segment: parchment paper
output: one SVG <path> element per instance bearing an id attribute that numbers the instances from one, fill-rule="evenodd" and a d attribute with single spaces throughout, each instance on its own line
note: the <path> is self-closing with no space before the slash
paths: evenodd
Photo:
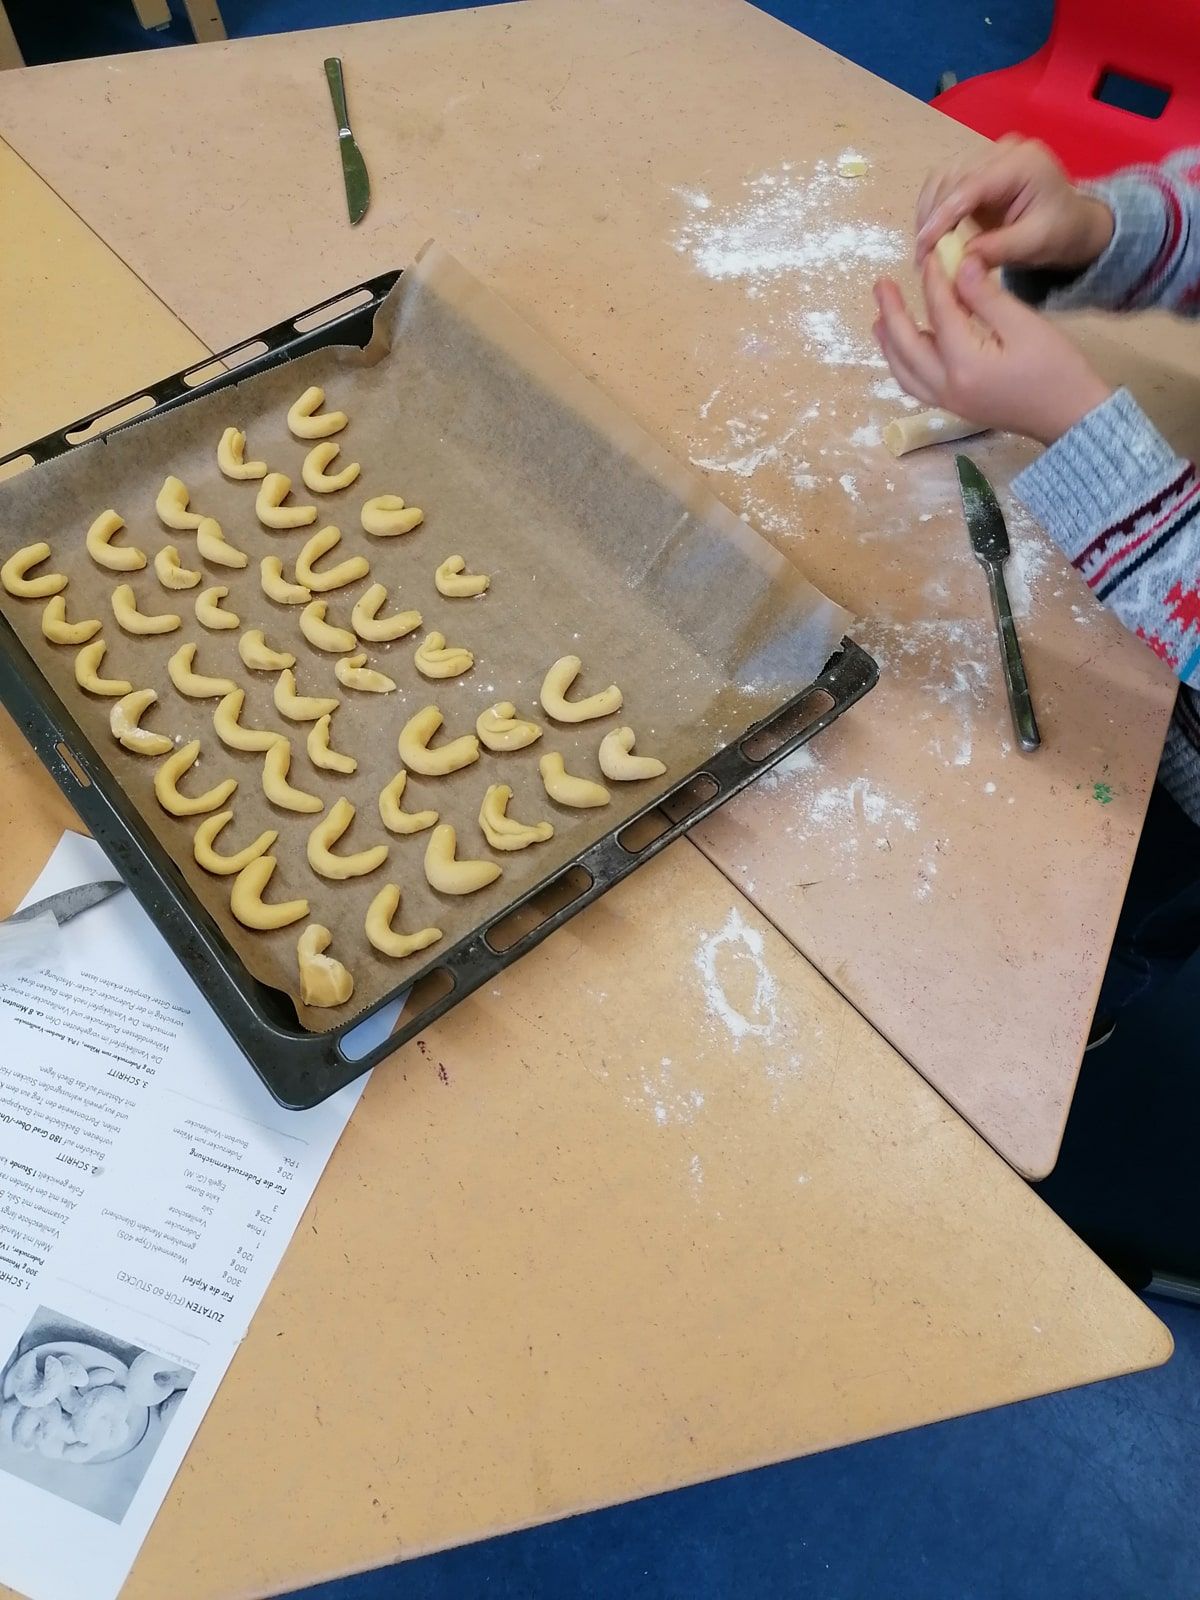
<path id="1" fill-rule="evenodd" d="M 268 935 L 244 929 L 229 912 L 230 879 L 213 878 L 194 864 L 191 838 L 198 820 L 168 817 L 152 795 L 156 762 L 123 751 L 109 732 L 110 700 L 92 700 L 73 681 L 74 650 L 48 644 L 40 630 L 41 602 L 0 597 L 5 614 L 120 786 L 132 797 L 250 972 L 292 996 L 305 1027 L 328 1030 L 412 978 L 444 950 L 681 778 L 815 677 L 843 634 L 848 618 L 509 308 L 434 244 L 427 247 L 380 310 L 369 350 L 330 348 L 138 425 L 0 484 L 0 559 L 38 539 L 50 543 L 53 567 L 69 575 L 68 617 L 101 617 L 108 650 L 102 672 L 160 692 L 144 724 L 178 740 L 201 738 L 203 755 L 182 787 L 192 794 L 235 775 L 234 817 L 218 844 L 231 852 L 269 825 L 280 830 L 269 900 L 304 896 L 357 981 L 354 1000 L 335 1011 L 301 1006 L 294 946 L 304 922 Z M 409 775 L 404 809 L 434 808 L 458 829 L 460 855 L 492 857 L 476 822 L 486 785 L 506 781 L 516 793 L 509 812 L 523 821 L 553 820 L 554 839 L 521 852 L 497 854 L 503 877 L 479 894 L 447 898 L 428 888 L 422 862 L 429 834 L 389 836 L 378 817 L 377 794 L 400 768 L 395 739 L 407 718 L 431 702 L 446 716 L 441 740 L 472 731 L 480 711 L 504 698 L 547 729 L 536 745 L 436 780 Z M 344 536 L 325 564 L 360 551 L 372 562 L 367 580 L 329 595 L 329 620 L 347 626 L 357 596 L 374 580 L 389 586 L 388 610 L 419 608 L 425 626 L 392 645 L 367 645 L 368 662 L 396 679 L 397 692 L 384 696 L 345 690 L 334 677 L 335 658 L 310 648 L 299 631 L 299 609 L 270 602 L 260 588 L 259 560 L 277 553 L 289 574 L 307 537 L 331 521 Z M 225 749 L 211 727 L 215 702 L 184 699 L 168 680 L 166 660 L 186 639 L 197 642 L 196 670 L 229 677 L 247 690 L 244 724 L 281 730 L 293 743 L 291 782 L 331 803 L 344 793 L 358 812 L 339 849 L 355 851 L 385 839 L 390 860 L 367 878 L 334 884 L 311 873 L 304 844 L 317 818 L 278 810 L 261 793 L 261 757 Z M 351 778 L 315 770 L 304 751 L 308 725 L 287 724 L 272 707 L 273 675 L 248 672 L 237 656 L 240 631 L 261 626 L 270 645 L 294 652 L 299 692 L 337 696 L 332 743 L 360 760 Z M 544 751 L 562 751 L 569 771 L 600 778 L 596 752 L 603 734 L 622 723 L 635 728 L 639 750 L 667 761 L 668 775 L 652 783 L 610 784 L 610 805 L 574 812 L 548 801 L 536 768 Z M 331 471 L 359 460 L 359 481 L 337 494 L 312 497 L 300 481 L 306 443 L 289 436 L 286 409 L 312 383 L 351 418 Z M 216 468 L 215 444 L 230 424 L 247 430 L 247 453 L 293 479 L 292 501 L 318 504 L 318 522 L 290 533 L 263 530 L 254 513 L 257 482 L 228 482 Z M 564 729 L 547 722 L 536 701 L 546 668 L 568 652 L 584 661 L 574 696 L 619 683 L 626 700 L 619 716 Z M 189 485 L 192 509 L 215 518 L 251 561 L 243 572 L 204 567 L 191 534 L 160 527 L 153 500 L 168 473 Z M 399 928 L 441 927 L 445 943 L 401 964 L 376 954 L 362 933 L 367 904 L 388 880 L 403 889 Z M 93 517 L 113 506 L 151 565 L 132 575 L 100 571 L 86 554 L 83 537 Z M 394 492 L 425 511 L 425 523 L 409 536 L 379 540 L 362 533 L 358 513 L 366 498 Z M 415 670 L 412 653 L 430 627 L 475 652 L 476 668 L 459 679 L 430 683 Z M 109 597 L 119 581 L 131 581 L 142 610 L 177 612 L 183 627 L 167 635 L 132 638 L 117 628 Z M 436 592 L 433 570 L 452 553 L 493 579 L 485 597 L 449 601 Z M 242 629 L 211 633 L 194 619 L 194 596 L 213 583 L 225 584 Z M 163 591 L 152 572 L 153 553 L 168 543 L 205 578 L 195 591 Z"/>

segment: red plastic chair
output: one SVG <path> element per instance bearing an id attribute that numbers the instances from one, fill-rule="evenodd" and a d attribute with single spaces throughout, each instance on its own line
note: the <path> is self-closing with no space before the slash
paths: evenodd
<path id="1" fill-rule="evenodd" d="M 1136 163 L 1161 161 L 1173 150 L 1200 143 L 1200 2 L 1187 0 L 1058 0 L 1049 41 L 1032 56 L 1018 65 L 966 80 L 938 95 L 931 104 L 990 138 L 1013 132 L 1040 139 L 1056 152 L 1074 178 L 1094 177 Z M 1097 92 L 1112 92 L 1114 74 L 1167 97 L 1160 114 L 1150 117 L 1096 98 Z"/>

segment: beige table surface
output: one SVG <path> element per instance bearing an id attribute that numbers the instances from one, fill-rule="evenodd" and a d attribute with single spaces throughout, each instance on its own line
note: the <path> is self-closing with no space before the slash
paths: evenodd
<path id="1" fill-rule="evenodd" d="M 1009 501 L 1016 556 L 1009 576 L 1046 746 L 1032 761 L 1013 749 L 984 579 L 968 554 L 949 449 L 896 463 L 881 449 L 879 428 L 901 405 L 870 344 L 870 281 L 881 267 L 900 267 L 918 181 L 929 164 L 964 155 L 976 136 L 737 0 L 530 0 L 524 4 L 11 73 L 0 86 L 0 131 L 206 343 L 217 348 L 373 272 L 402 263 L 432 233 L 505 295 L 821 583 L 862 618 L 858 635 L 880 658 L 884 683 L 817 749 L 699 832 L 700 845 L 871 1021 L 1023 1173 L 1042 1176 L 1053 1164 L 1173 694 L 1169 673 L 1102 611 L 1021 509 Z M 359 229 L 348 229 L 321 59 L 335 50 L 345 58 L 352 117 L 373 179 L 372 206 Z M 1101 339 L 1100 355 L 1187 444 L 1200 416 L 1196 381 Z M 971 447 L 1001 491 L 1031 451 L 1013 440 L 989 439 Z M 849 182 L 819 168 L 852 146 L 871 161 L 869 176 Z"/>
<path id="2" fill-rule="evenodd" d="M 268 1593 L 597 1505 L 1151 1365 L 1169 1355 L 1169 1335 L 690 842 L 682 841 L 376 1072 L 134 1569 L 128 1600 L 223 1600 Z M 0 349 L 9 401 L 0 420 L 0 452 L 200 353 L 196 340 L 1 142 L 0 211 L 21 216 L 19 247 L 0 253 Z M 0 727 L 0 915 L 31 883 L 72 814 L 7 719 Z"/>

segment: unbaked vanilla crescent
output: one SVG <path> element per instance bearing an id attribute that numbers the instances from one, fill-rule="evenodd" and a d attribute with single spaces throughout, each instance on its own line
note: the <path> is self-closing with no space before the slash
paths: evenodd
<path id="1" fill-rule="evenodd" d="M 49 572 L 30 577 L 31 569 L 50 558 L 51 550 L 48 543 L 41 541 L 19 549 L 0 566 L 0 581 L 7 592 L 17 598 L 44 599 L 60 594 L 67 586 L 68 580 L 64 574 Z"/>

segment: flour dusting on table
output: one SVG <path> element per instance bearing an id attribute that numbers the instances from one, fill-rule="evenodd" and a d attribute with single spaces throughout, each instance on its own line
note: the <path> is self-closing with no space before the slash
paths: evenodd
<path id="1" fill-rule="evenodd" d="M 703 988 L 704 1000 L 709 1016 L 724 1027 L 736 1049 L 748 1038 L 771 1039 L 777 1030 L 777 983 L 766 962 L 763 933 L 749 925 L 735 906 L 718 932 L 700 940 L 694 960 Z M 739 974 L 736 999 L 728 992 L 735 972 Z"/>

